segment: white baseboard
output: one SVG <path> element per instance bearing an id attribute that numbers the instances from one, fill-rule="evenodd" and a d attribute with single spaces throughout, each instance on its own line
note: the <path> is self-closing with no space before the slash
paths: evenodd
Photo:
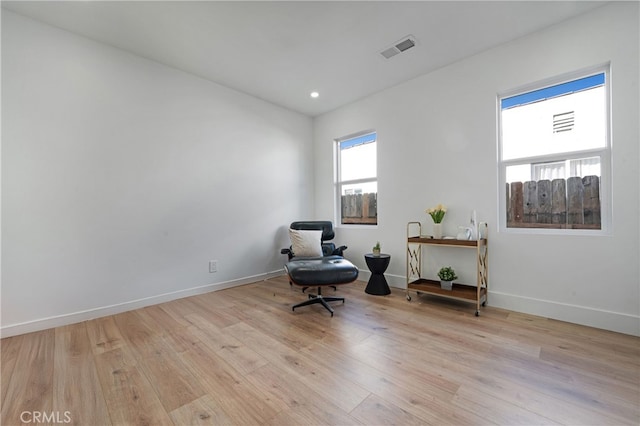
<path id="1" fill-rule="evenodd" d="M 631 335 L 640 336 L 640 317 L 622 313 L 614 312 L 538 299 L 530 298 L 505 293 L 489 291 L 488 305 L 514 311 L 613 331 Z M 66 325 L 111 315 L 191 296 L 243 285 L 284 275 L 284 270 L 279 270 L 234 280 L 206 285 L 122 303 L 58 316 L 39 319 L 22 323 L 8 325 L 0 327 L 0 338 L 8 337 Z M 384 274 L 390 287 L 406 289 L 406 277 L 398 275 Z M 372 274 L 366 270 L 361 270 L 358 280 L 366 283 Z"/>
<path id="2" fill-rule="evenodd" d="M 174 300 L 196 295 L 238 286 L 243 285 L 284 275 L 284 270 L 280 270 L 224 282 L 210 284 L 203 286 L 176 291 L 108 306 L 100 307 L 83 311 L 35 320 L 16 324 L 4 325 L 0 328 L 0 338 L 8 337 L 67 325 L 124 312 Z"/>
<path id="3" fill-rule="evenodd" d="M 519 296 L 510 294 L 490 291 L 488 297 L 488 305 L 514 311 L 553 319 L 622 333 L 631 335 L 640 336 L 640 317 L 628 314 L 551 301 Z"/>
<path id="4" fill-rule="evenodd" d="M 488 305 L 509 310 L 543 317 L 622 333 L 631 335 L 640 336 L 640 316 L 636 316 L 622 313 L 540 299 L 531 298 L 498 292 L 490 291 L 488 297 Z M 384 274 L 390 287 L 406 289 L 406 277 L 392 274 Z M 361 270 L 359 279 L 366 282 L 372 274 L 366 270 Z"/>

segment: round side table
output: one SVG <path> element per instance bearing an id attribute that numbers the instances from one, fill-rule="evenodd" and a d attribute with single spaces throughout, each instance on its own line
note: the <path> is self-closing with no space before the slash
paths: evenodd
<path id="1" fill-rule="evenodd" d="M 371 276 L 365 289 L 366 294 L 379 295 L 386 295 L 391 293 L 390 289 L 386 280 L 384 273 L 389 265 L 391 256 L 387 254 L 382 254 L 375 256 L 371 253 L 365 255 L 365 260 L 369 269 L 371 272 Z"/>

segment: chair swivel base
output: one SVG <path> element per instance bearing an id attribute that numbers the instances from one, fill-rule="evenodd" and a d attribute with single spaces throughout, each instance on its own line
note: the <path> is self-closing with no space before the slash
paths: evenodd
<path id="1" fill-rule="evenodd" d="M 305 293 L 305 292 L 309 287 L 307 286 L 305 287 L 303 287 L 301 291 L 303 292 L 301 293 Z M 337 286 L 330 286 L 335 290 L 333 291 L 337 291 Z M 290 286 L 293 286 L 293 283 L 290 282 Z"/>
<path id="2" fill-rule="evenodd" d="M 326 302 L 341 301 L 344 305 L 345 298 L 340 297 L 326 296 L 322 296 L 321 291 L 321 287 L 318 287 L 318 295 L 309 294 L 309 299 L 305 301 L 292 306 L 292 311 L 295 311 L 295 308 L 320 303 L 330 312 L 332 317 L 333 317 L 334 312 L 330 305 Z"/>
<path id="3" fill-rule="evenodd" d="M 321 258 L 310 258 L 290 261 L 284 267 L 291 283 L 301 287 L 318 288 L 317 295 L 309 294 L 309 299 L 292 307 L 293 312 L 298 307 L 305 306 L 318 303 L 323 305 L 333 316 L 333 310 L 327 302 L 336 301 L 341 301 L 344 303 L 345 298 L 328 296 L 323 298 L 321 291 L 321 287 L 328 286 L 335 286 L 354 282 L 358 276 L 358 268 L 348 261 L 341 257 L 337 256 L 328 256 Z"/>

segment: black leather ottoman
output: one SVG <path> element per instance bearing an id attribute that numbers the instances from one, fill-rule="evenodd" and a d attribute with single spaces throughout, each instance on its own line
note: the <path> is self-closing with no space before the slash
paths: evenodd
<path id="1" fill-rule="evenodd" d="M 300 258 L 289 262 L 284 267 L 291 283 L 303 287 L 318 287 L 318 294 L 309 294 L 309 299 L 293 306 L 292 310 L 298 307 L 319 303 L 323 305 L 333 316 L 333 310 L 327 302 L 334 301 L 341 301 L 344 303 L 345 298 L 328 296 L 322 296 L 321 289 L 324 286 L 333 286 L 351 283 L 357 279 L 359 272 L 358 268 L 350 262 L 339 256 L 328 256 L 324 257 L 302 259 Z"/>

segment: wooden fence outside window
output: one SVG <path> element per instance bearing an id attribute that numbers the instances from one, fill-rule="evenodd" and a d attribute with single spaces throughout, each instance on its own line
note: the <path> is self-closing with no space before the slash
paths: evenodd
<path id="1" fill-rule="evenodd" d="M 600 180 L 598 176 L 587 176 L 562 179 L 506 183 L 507 228 L 540 228 L 563 229 L 601 229 Z"/>
<path id="2" fill-rule="evenodd" d="M 367 193 L 363 194 L 352 194 L 342 195 L 341 200 L 341 224 L 366 224 L 373 225 L 377 224 L 377 193 Z"/>

